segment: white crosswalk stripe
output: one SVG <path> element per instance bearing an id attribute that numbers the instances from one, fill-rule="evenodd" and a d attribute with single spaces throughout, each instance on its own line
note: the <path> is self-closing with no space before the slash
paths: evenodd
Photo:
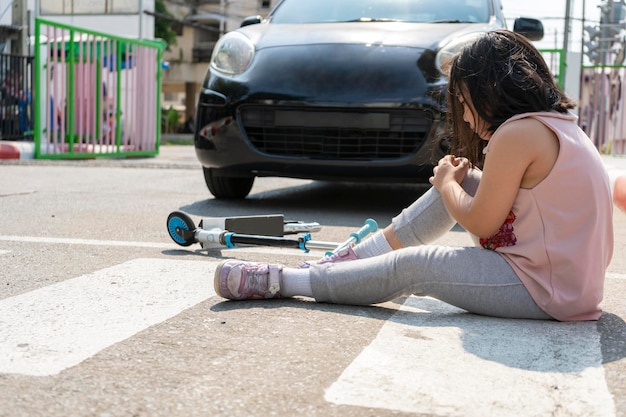
<path id="1" fill-rule="evenodd" d="M 494 415 L 536 416 L 551 415 L 554 410 L 559 410 L 559 415 L 608 417 L 615 415 L 615 407 L 604 377 L 599 334 L 595 322 L 566 323 L 489 318 L 465 314 L 460 310 L 433 299 L 409 297 L 401 309 L 384 325 L 375 339 L 355 360 L 326 392 L 325 399 L 331 403 L 413 412 L 419 410 L 420 414 L 468 417 Z"/>
<path id="2" fill-rule="evenodd" d="M 178 314 L 182 311 L 214 295 L 212 279 L 217 262 L 197 261 L 179 261 L 159 259 L 136 259 L 125 263 L 9 298 L 0 300 L 0 373 L 12 373 L 41 376 L 52 375 L 77 364 L 109 346 L 130 337 L 143 330 Z"/>
<path id="3" fill-rule="evenodd" d="M 409 297 L 403 306 L 384 324 L 376 337 L 326 391 L 325 400 L 331 403 L 434 415 L 473 417 L 492 415 L 536 416 L 549 414 L 557 408 L 564 415 L 577 415 L 610 417 L 615 415 L 615 406 L 605 380 L 599 335 L 595 322 L 571 323 L 502 319 L 474 316 L 431 298 Z M 212 277 L 218 262 L 162 259 L 137 259 L 0 301 L 0 372 L 36 376 L 54 375 L 91 357 L 106 348 L 168 319 L 214 295 Z M 607 274 L 612 279 L 626 279 L 622 274 Z"/>
<path id="4" fill-rule="evenodd" d="M 174 242 L 149 242 L 127 241 L 121 241 L 90 239 L 70 238 L 45 237 L 0 235 L 0 241 L 29 243 L 46 244 L 58 244 L 73 245 L 96 246 L 119 247 L 153 248 L 162 249 L 175 249 L 189 251 L 201 250 L 199 245 L 184 248 L 175 244 Z M 243 246 L 230 249 L 224 247 L 219 249 L 223 254 L 235 256 L 237 252 L 244 250 L 248 253 L 257 253 L 261 254 L 276 253 L 277 250 L 284 254 L 293 255 L 305 256 L 312 259 L 317 259 L 321 257 L 325 251 L 318 249 L 314 249 L 306 254 L 299 249 L 255 246 Z"/>

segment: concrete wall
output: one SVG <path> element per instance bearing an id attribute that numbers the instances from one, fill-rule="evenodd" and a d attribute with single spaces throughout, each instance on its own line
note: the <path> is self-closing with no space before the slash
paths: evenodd
<path id="1" fill-rule="evenodd" d="M 38 16 L 52 21 L 75 26 L 114 35 L 150 39 L 154 38 L 154 17 L 145 14 L 123 15 L 77 15 L 73 16 L 65 15 L 39 15 L 39 1 L 35 0 L 25 0 L 30 17 L 30 23 L 29 31 L 30 35 L 34 35 L 34 19 Z M 9 25 L 12 23 L 12 19 L 11 8 L 12 0 L 0 0 L 0 13 L 6 10 L 6 13 L 0 17 L 0 24 Z M 147 11 L 154 11 L 154 0 L 140 0 L 140 5 Z M 13 0 L 16 1 L 25 1 L 23 0 Z"/>

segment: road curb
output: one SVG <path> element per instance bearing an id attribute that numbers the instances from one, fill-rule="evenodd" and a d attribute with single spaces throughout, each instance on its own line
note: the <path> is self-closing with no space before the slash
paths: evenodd
<path id="1" fill-rule="evenodd" d="M 34 158 L 34 142 L 20 142 L 4 141 L 0 141 L 0 160 L 30 159 Z"/>

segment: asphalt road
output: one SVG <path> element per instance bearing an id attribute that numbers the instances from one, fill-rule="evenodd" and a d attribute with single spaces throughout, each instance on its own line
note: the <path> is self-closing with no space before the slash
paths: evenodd
<path id="1" fill-rule="evenodd" d="M 424 191 L 424 187 L 340 184 L 271 178 L 257 180 L 249 198 L 240 202 L 217 201 L 208 194 L 191 146 L 165 146 L 157 159 L 68 161 L 0 160 L 0 416 L 365 416 L 626 416 L 626 213 L 615 210 L 616 253 L 608 272 L 603 316 L 599 322 L 557 323 L 497 319 L 472 315 L 432 299 L 411 297 L 367 308 L 318 304 L 307 298 L 233 303 L 215 296 L 211 277 L 218 261 L 232 257 L 297 265 L 305 259 L 318 259 L 322 253 L 262 247 L 202 250 L 199 246 L 179 247 L 170 240 L 165 226 L 168 213 L 180 209 L 197 221 L 201 218 L 280 213 L 289 219 L 320 222 L 322 230 L 314 234 L 314 240 L 342 241 L 371 217 L 382 226 Z M 470 239 L 457 227 L 439 241 L 444 244 L 470 244 Z"/>

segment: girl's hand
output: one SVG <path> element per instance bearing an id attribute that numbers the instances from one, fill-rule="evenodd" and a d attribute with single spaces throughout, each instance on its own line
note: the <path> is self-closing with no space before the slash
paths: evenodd
<path id="1" fill-rule="evenodd" d="M 488 238 L 498 231 L 509 215 L 521 188 L 532 189 L 549 175 L 559 155 L 560 143 L 556 133 L 541 121 L 530 117 L 526 117 L 516 120 L 508 121 L 500 126 L 489 140 L 478 187 L 472 197 L 459 185 L 468 173 L 469 161 L 453 156 L 444 156 L 434 170 L 430 181 L 440 194 L 447 209 L 452 216 L 465 230 L 478 237 Z"/>
<path id="2" fill-rule="evenodd" d="M 429 178 L 429 182 L 440 192 L 444 185 L 451 181 L 453 181 L 459 184 L 463 181 L 470 165 L 467 158 L 459 157 L 452 155 L 447 155 L 439 160 L 438 165 L 433 168 L 433 176 Z"/>

